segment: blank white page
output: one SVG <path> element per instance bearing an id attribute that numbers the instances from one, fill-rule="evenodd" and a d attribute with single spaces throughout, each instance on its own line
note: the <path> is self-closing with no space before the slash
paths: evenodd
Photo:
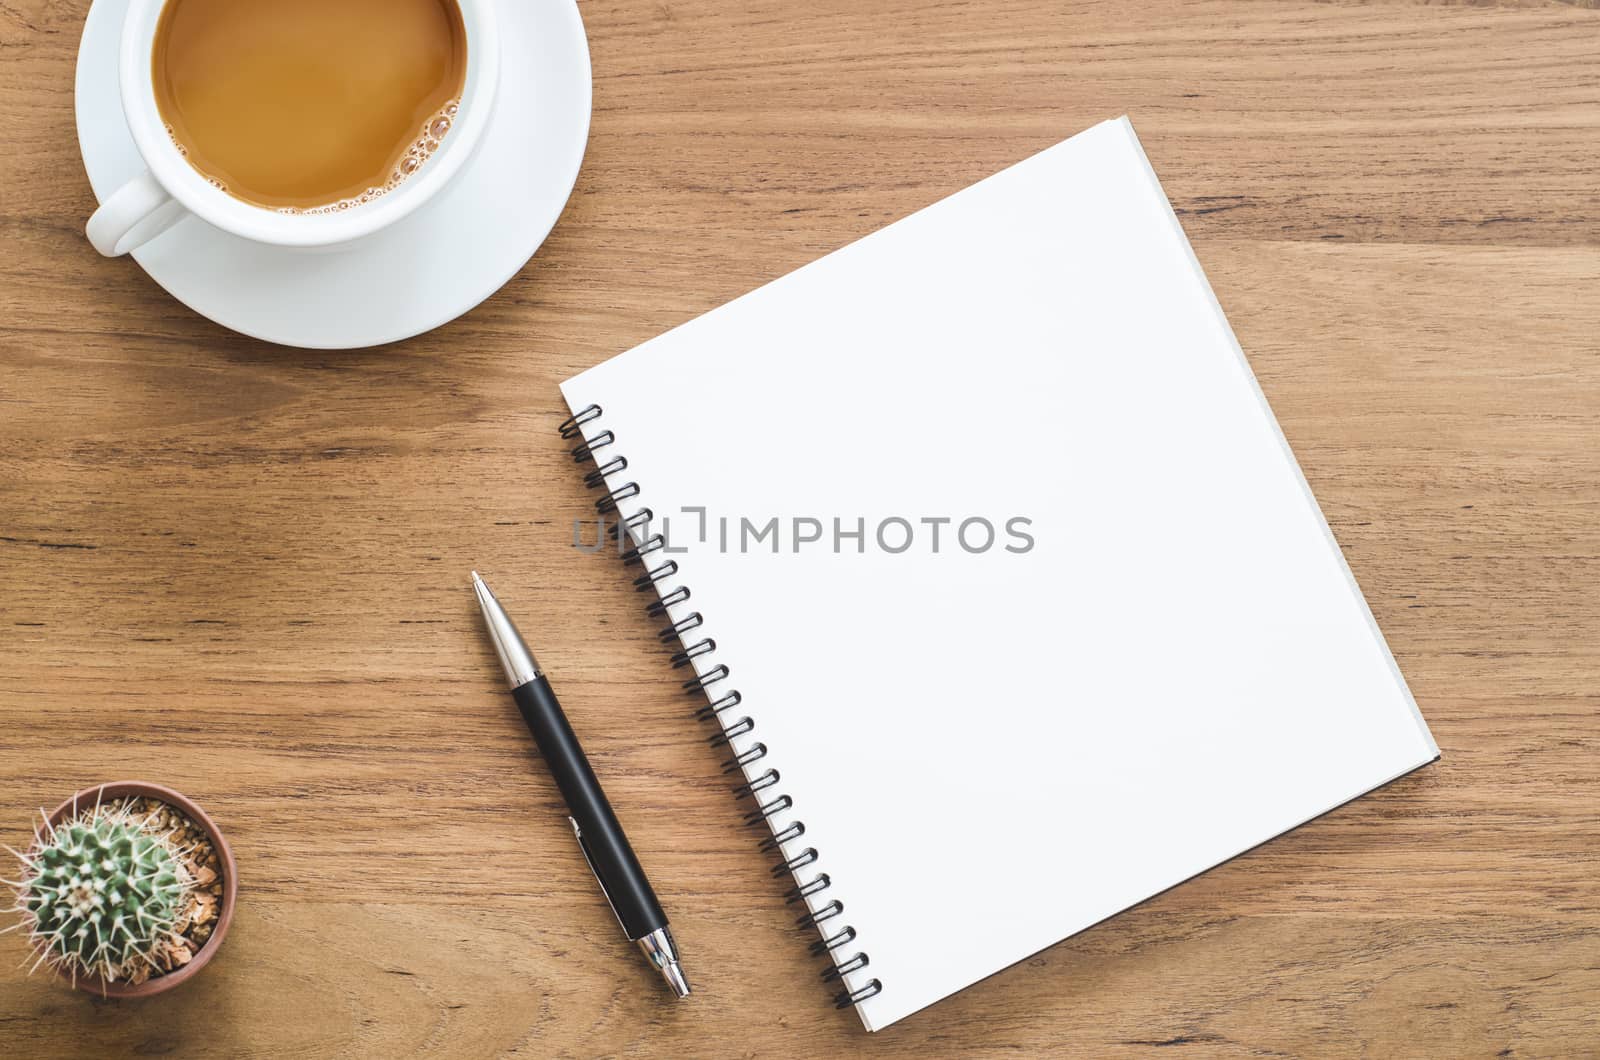
<path id="1" fill-rule="evenodd" d="M 671 616 L 704 615 L 686 640 L 715 639 L 697 670 L 730 669 L 710 693 L 741 692 L 723 722 L 754 721 L 734 749 L 768 748 L 746 775 L 781 774 L 761 798 L 791 797 L 771 825 L 806 824 L 784 853 L 819 852 L 796 880 L 830 879 L 810 907 L 844 906 L 820 931 L 856 930 L 834 958 L 869 957 L 846 985 L 882 984 L 857 1010 L 875 1030 L 1437 757 L 1433 741 L 1126 119 L 1101 124 L 566 382 L 570 408 L 603 407 L 583 431 L 629 462 L 608 483 L 638 483 L 622 514 L 649 507 L 667 532 L 679 573 L 660 584 L 693 591 Z M 954 536 L 960 522 L 988 518 L 998 540 L 984 551 L 982 524 L 969 523 L 968 552 Z M 778 529 L 740 551 L 741 519 L 760 531 L 775 517 Z M 1027 518 L 1031 549 L 1004 528 L 1011 518 Z M 833 542 L 833 519 L 867 537 Z"/>

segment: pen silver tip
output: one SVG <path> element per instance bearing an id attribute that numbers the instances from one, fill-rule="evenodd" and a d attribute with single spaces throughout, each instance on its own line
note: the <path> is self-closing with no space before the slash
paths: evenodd
<path id="1" fill-rule="evenodd" d="M 473 575 L 473 587 L 493 645 L 507 677 L 510 687 L 514 689 L 539 677 L 541 672 L 531 652 L 509 617 L 492 592 L 474 570 Z"/>
<path id="2" fill-rule="evenodd" d="M 663 926 L 635 940 L 649 961 L 659 972 L 677 999 L 681 999 L 690 995 L 690 988 L 681 966 L 677 949 L 669 927 Z"/>
<path id="3" fill-rule="evenodd" d="M 672 961 L 662 969 L 662 974 L 676 998 L 681 999 L 690 995 L 690 988 L 679 962 Z"/>

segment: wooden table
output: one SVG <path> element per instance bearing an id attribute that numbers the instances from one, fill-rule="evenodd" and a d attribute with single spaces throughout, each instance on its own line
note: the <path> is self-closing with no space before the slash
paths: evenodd
<path id="1" fill-rule="evenodd" d="M 596 80 L 593 137 L 572 204 L 541 254 L 486 305 L 434 333 L 393 347 L 348 353 L 301 353 L 239 338 L 182 309 L 130 262 L 99 259 L 80 234 L 93 200 L 77 155 L 71 84 L 85 0 L 12 0 L 0 7 L 0 227 L 0 840 L 25 842 L 28 811 L 89 783 L 128 775 L 170 782 L 200 800 L 232 836 L 242 876 L 240 916 L 220 958 L 188 987 L 150 1003 L 104 1004 L 7 972 L 0 988 L 0 1051 L 10 1056 L 163 1055 L 236 1057 L 939 1054 L 1572 1056 L 1600 1052 L 1600 14 L 1590 6 L 879 0 L 586 0 Z M 589 500 L 559 439 L 557 381 L 1105 117 L 1130 113 L 1445 754 L 1442 761 L 872 1037 L 832 1006 L 761 858 L 613 557 L 574 552 L 570 528 Z M 474 565 L 488 571 L 530 631 L 662 891 L 700 992 L 673 1005 L 615 930 L 503 691 L 465 577 Z"/>

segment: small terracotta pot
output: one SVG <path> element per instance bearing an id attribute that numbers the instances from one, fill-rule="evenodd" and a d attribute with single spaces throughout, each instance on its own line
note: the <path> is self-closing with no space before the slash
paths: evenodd
<path id="1" fill-rule="evenodd" d="M 104 997 L 117 998 L 147 997 L 167 991 L 190 979 L 214 957 L 229 929 L 236 904 L 237 877 L 235 860 L 224 835 L 201 808 L 182 794 L 160 785 L 142 781 L 118 781 L 84 789 L 58 806 L 49 816 L 50 824 L 56 825 L 98 802 L 124 797 L 152 798 L 173 806 L 204 830 L 217 852 L 223 887 L 217 918 L 212 933 L 187 965 L 172 972 L 151 978 L 137 985 L 121 982 L 107 982 L 97 976 L 79 976 L 75 983 L 77 989 Z"/>

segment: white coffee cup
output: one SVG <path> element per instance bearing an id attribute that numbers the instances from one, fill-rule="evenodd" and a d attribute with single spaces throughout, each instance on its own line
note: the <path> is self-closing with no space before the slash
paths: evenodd
<path id="1" fill-rule="evenodd" d="M 136 147 L 148 169 L 106 198 L 87 222 L 87 237 L 99 252 L 110 257 L 129 253 L 190 213 L 226 232 L 256 242 L 291 248 L 322 247 L 354 241 L 392 224 L 417 209 L 450 181 L 473 151 L 488 121 L 499 77 L 500 45 L 493 0 L 456 0 L 465 28 L 467 61 L 462 95 L 451 129 L 419 169 L 388 192 L 369 202 L 336 212 L 289 214 L 243 202 L 209 183 L 178 151 L 158 110 L 152 76 L 152 56 L 157 25 L 166 0 L 132 0 L 121 31 L 120 88 L 124 113 Z"/>

